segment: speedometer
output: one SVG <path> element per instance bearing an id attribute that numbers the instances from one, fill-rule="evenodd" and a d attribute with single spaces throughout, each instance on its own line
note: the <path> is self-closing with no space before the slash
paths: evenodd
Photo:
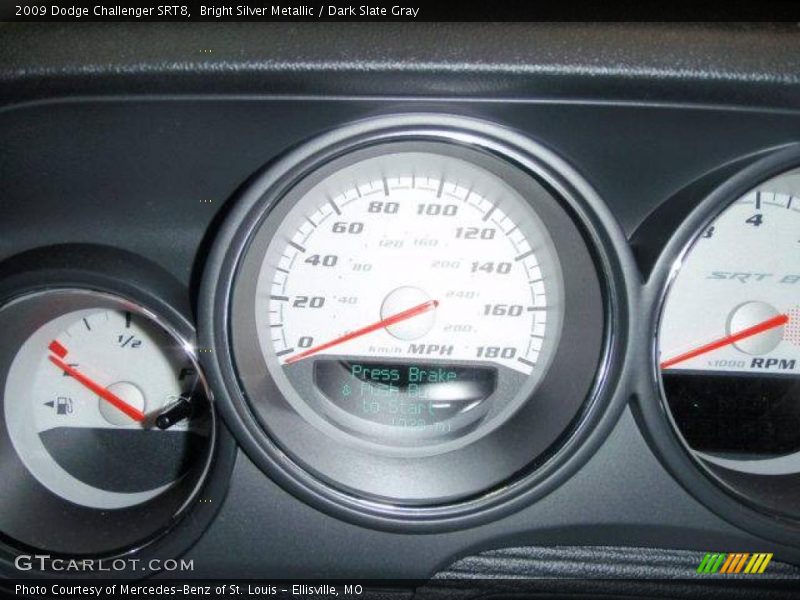
<path id="1" fill-rule="evenodd" d="M 544 161 L 557 159 L 528 140 L 487 124 L 428 115 L 371 120 L 321 137 L 270 166 L 246 188 L 223 231 L 206 274 L 203 311 L 212 377 L 230 400 L 223 408 L 255 460 L 276 478 L 317 502 L 355 507 L 360 512 L 415 516 L 493 502 L 512 490 L 508 483 L 546 471 L 595 401 L 610 334 L 606 317 L 608 295 L 601 251 L 593 240 L 586 205 L 572 183 Z"/>
<path id="2" fill-rule="evenodd" d="M 284 396 L 325 432 L 336 429 L 386 449 L 399 446 L 405 452 L 444 451 L 442 444 L 478 436 L 497 424 L 529 396 L 546 371 L 559 337 L 563 315 L 563 284 L 561 268 L 551 238 L 539 218 L 520 193 L 488 171 L 462 159 L 434 153 L 399 148 L 345 166 L 303 191 L 286 215 L 282 215 L 261 264 L 255 294 L 256 327 L 264 360 Z"/>

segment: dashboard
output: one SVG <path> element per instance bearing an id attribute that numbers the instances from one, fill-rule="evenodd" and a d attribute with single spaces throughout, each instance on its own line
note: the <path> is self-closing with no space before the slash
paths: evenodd
<path id="1" fill-rule="evenodd" d="M 800 572 L 800 263 L 797 259 L 800 217 L 800 83 L 793 68 L 798 34 L 782 25 L 612 24 L 327 24 L 87 25 L 4 24 L 0 30 L 0 418 L 0 567 L 5 578 L 53 577 L 53 564 L 18 560 L 35 555 L 124 561 L 115 576 L 140 578 L 453 580 L 524 577 L 699 578 L 724 573 L 796 579 Z M 193 560 L 191 573 L 164 568 L 165 560 Z M 133 569 L 131 557 L 156 566 Z M 691 598 L 696 587 L 671 591 Z"/>

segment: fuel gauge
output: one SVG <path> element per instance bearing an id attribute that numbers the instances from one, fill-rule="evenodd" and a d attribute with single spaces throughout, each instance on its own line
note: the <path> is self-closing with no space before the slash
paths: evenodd
<path id="1" fill-rule="evenodd" d="M 91 533 L 94 529 L 99 542 L 89 552 L 103 552 L 107 543 L 118 537 L 136 537 L 134 544 L 165 525 L 194 497 L 206 471 L 213 443 L 213 422 L 207 390 L 196 361 L 193 347 L 165 322 L 142 307 L 110 295 L 78 290 L 54 290 L 22 297 L 0 310 L 0 320 L 20 342 L 9 365 L 0 366 L 5 434 L 25 472 L 19 491 L 27 490 L 32 500 L 19 504 L 29 510 L 52 510 L 59 505 L 68 506 Z M 3 531 L 28 544 L 53 550 L 48 533 L 38 527 L 22 528 L 19 509 L 2 524 Z M 111 531 L 109 514 L 127 516 L 123 532 Z M 7 489 L 0 498 L 0 504 L 18 494 Z M 150 518 L 136 519 L 135 512 L 146 512 Z M 167 519 L 152 516 L 161 511 Z"/>
<path id="2" fill-rule="evenodd" d="M 69 501 L 89 507 L 115 509 L 142 503 L 158 495 L 185 473 L 208 434 L 208 420 L 201 417 L 181 420 L 164 431 L 155 425 L 158 416 L 181 404 L 197 404 L 199 377 L 183 346 L 143 313 L 124 308 L 86 309 L 67 313 L 42 326 L 23 345 L 12 364 L 6 386 L 5 418 L 15 450 L 34 477 L 52 492 Z"/>

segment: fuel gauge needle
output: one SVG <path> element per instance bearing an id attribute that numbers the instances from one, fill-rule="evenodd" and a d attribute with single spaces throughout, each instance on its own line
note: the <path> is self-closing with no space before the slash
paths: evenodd
<path id="1" fill-rule="evenodd" d="M 145 414 L 85 375 L 56 356 L 51 355 L 48 357 L 51 362 L 84 386 L 137 422 L 143 422 L 146 418 Z M 63 352 L 63 356 L 66 356 L 67 352 L 57 341 L 50 345 L 50 351 L 57 352 L 53 345 L 58 343 L 59 355 Z"/>
<path id="2" fill-rule="evenodd" d="M 783 325 L 789 321 L 788 315 L 784 314 L 780 314 L 743 330 L 695 348 L 665 361 L 660 364 L 660 369 L 666 369 L 680 363 L 751 337 Z"/>

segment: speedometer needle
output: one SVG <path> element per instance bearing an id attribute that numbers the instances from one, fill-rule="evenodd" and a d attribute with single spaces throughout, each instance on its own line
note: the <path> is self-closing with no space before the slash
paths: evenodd
<path id="1" fill-rule="evenodd" d="M 116 395 L 66 363 L 56 356 L 50 355 L 49 360 L 55 365 L 66 373 L 71 376 L 85 387 L 99 396 L 137 422 L 143 422 L 146 418 L 145 414 Z"/>
<path id="2" fill-rule="evenodd" d="M 430 300 L 367 326 L 345 334 L 335 339 L 308 349 L 287 359 L 284 364 L 291 364 L 318 353 L 351 340 L 368 334 L 380 329 L 385 328 L 403 321 L 407 320 L 435 309 L 440 303 L 436 300 Z"/>
<path id="3" fill-rule="evenodd" d="M 780 314 L 743 330 L 703 345 L 684 353 L 669 359 L 660 364 L 660 369 L 666 369 L 677 364 L 748 338 L 786 324 L 789 320 L 788 314 Z"/>

